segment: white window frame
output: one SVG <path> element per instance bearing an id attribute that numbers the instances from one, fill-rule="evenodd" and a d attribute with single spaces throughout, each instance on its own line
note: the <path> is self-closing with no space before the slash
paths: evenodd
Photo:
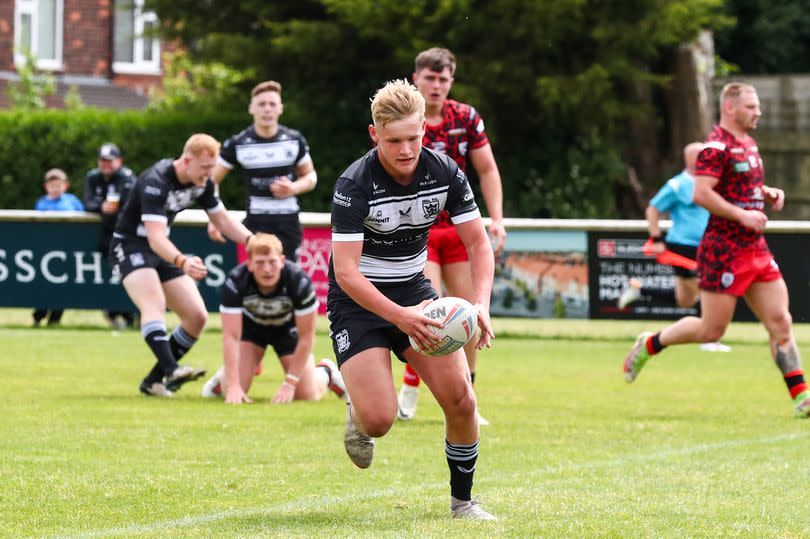
<path id="1" fill-rule="evenodd" d="M 113 61 L 112 68 L 114 72 L 122 74 L 148 74 L 161 75 L 161 52 L 160 41 L 157 36 L 153 36 L 152 43 L 152 61 L 144 61 L 144 41 L 142 37 L 144 30 L 144 26 L 148 23 L 158 24 L 158 19 L 155 13 L 150 11 L 143 12 L 143 6 L 144 0 L 130 0 L 134 7 L 134 32 L 133 47 L 133 62 L 127 62 Z M 115 6 L 114 0 L 111 2 Z"/>
<path id="2" fill-rule="evenodd" d="M 55 0 L 55 9 L 56 33 L 54 37 L 55 45 L 55 58 L 49 59 L 39 58 L 38 49 L 39 28 L 38 21 L 38 0 L 15 0 L 14 21 L 14 60 L 15 66 L 23 66 L 26 61 L 25 54 L 17 48 L 20 37 L 22 14 L 28 14 L 31 18 L 31 38 L 32 44 L 30 52 L 37 58 L 37 68 L 45 70 L 63 70 L 63 4 L 64 0 Z"/>

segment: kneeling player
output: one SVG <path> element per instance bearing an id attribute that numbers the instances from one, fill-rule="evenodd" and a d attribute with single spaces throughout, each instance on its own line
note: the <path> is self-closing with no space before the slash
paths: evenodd
<path id="1" fill-rule="evenodd" d="M 248 260 L 231 271 L 222 288 L 220 312 L 222 316 L 224 367 L 203 386 L 202 396 L 207 397 L 223 393 L 223 384 L 226 404 L 252 403 L 247 394 L 258 366 L 268 345 L 274 348 L 285 372 L 285 379 L 272 399 L 272 403 L 287 403 L 293 400 L 319 400 L 328 387 L 342 399 L 346 394 L 341 375 L 333 361 L 324 359 L 315 368 L 311 356 L 314 340 L 318 303 L 311 280 L 301 268 L 285 259 L 281 242 L 275 235 L 258 233 L 247 246 Z"/>

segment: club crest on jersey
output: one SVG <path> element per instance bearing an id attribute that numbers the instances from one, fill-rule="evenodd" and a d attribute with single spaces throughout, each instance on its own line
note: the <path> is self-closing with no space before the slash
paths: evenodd
<path id="1" fill-rule="evenodd" d="M 735 278 L 733 273 L 729 272 L 724 272 L 721 276 L 721 283 L 724 288 L 729 288 L 733 283 Z"/>
<path id="2" fill-rule="evenodd" d="M 748 162 L 738 162 L 734 164 L 734 171 L 738 173 L 744 172 L 748 172 L 751 168 Z"/>
<path id="3" fill-rule="evenodd" d="M 426 199 L 421 201 L 424 217 L 429 218 L 438 215 L 439 211 L 439 200 L 436 198 Z"/>

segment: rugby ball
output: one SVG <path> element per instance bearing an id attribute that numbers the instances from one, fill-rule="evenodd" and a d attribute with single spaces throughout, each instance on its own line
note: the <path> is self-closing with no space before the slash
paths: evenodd
<path id="1" fill-rule="evenodd" d="M 428 349 L 422 350 L 415 341 L 409 336 L 410 344 L 417 352 L 432 356 L 442 356 L 447 355 L 461 348 L 477 334 L 477 312 L 474 306 L 464 299 L 456 297 L 442 297 L 424 306 L 423 314 L 429 318 L 442 322 L 443 327 L 428 326 L 441 339 Z"/>

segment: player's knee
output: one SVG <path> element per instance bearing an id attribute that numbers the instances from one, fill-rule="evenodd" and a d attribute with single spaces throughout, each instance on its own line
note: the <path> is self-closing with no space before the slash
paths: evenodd
<path id="1" fill-rule="evenodd" d="M 772 317 L 766 324 L 768 330 L 771 335 L 779 340 L 783 340 L 789 337 L 791 333 L 792 321 L 792 315 L 786 310 Z"/>
<path id="2" fill-rule="evenodd" d="M 375 438 L 384 436 L 388 432 L 392 426 L 396 417 L 396 413 L 390 414 L 375 413 L 363 419 L 362 429 L 367 435 Z"/>
<path id="3" fill-rule="evenodd" d="M 701 341 L 704 342 L 715 342 L 720 340 L 724 334 L 726 329 L 725 327 L 715 326 L 704 327 L 702 338 Z"/>
<path id="4" fill-rule="evenodd" d="M 468 389 L 457 396 L 451 403 L 451 410 L 447 410 L 454 415 L 461 416 L 466 416 L 475 415 L 477 407 L 475 393 Z"/>
<path id="5" fill-rule="evenodd" d="M 198 309 L 186 316 L 183 322 L 189 331 L 198 335 L 201 333 L 207 321 L 207 312 L 203 309 Z"/>

